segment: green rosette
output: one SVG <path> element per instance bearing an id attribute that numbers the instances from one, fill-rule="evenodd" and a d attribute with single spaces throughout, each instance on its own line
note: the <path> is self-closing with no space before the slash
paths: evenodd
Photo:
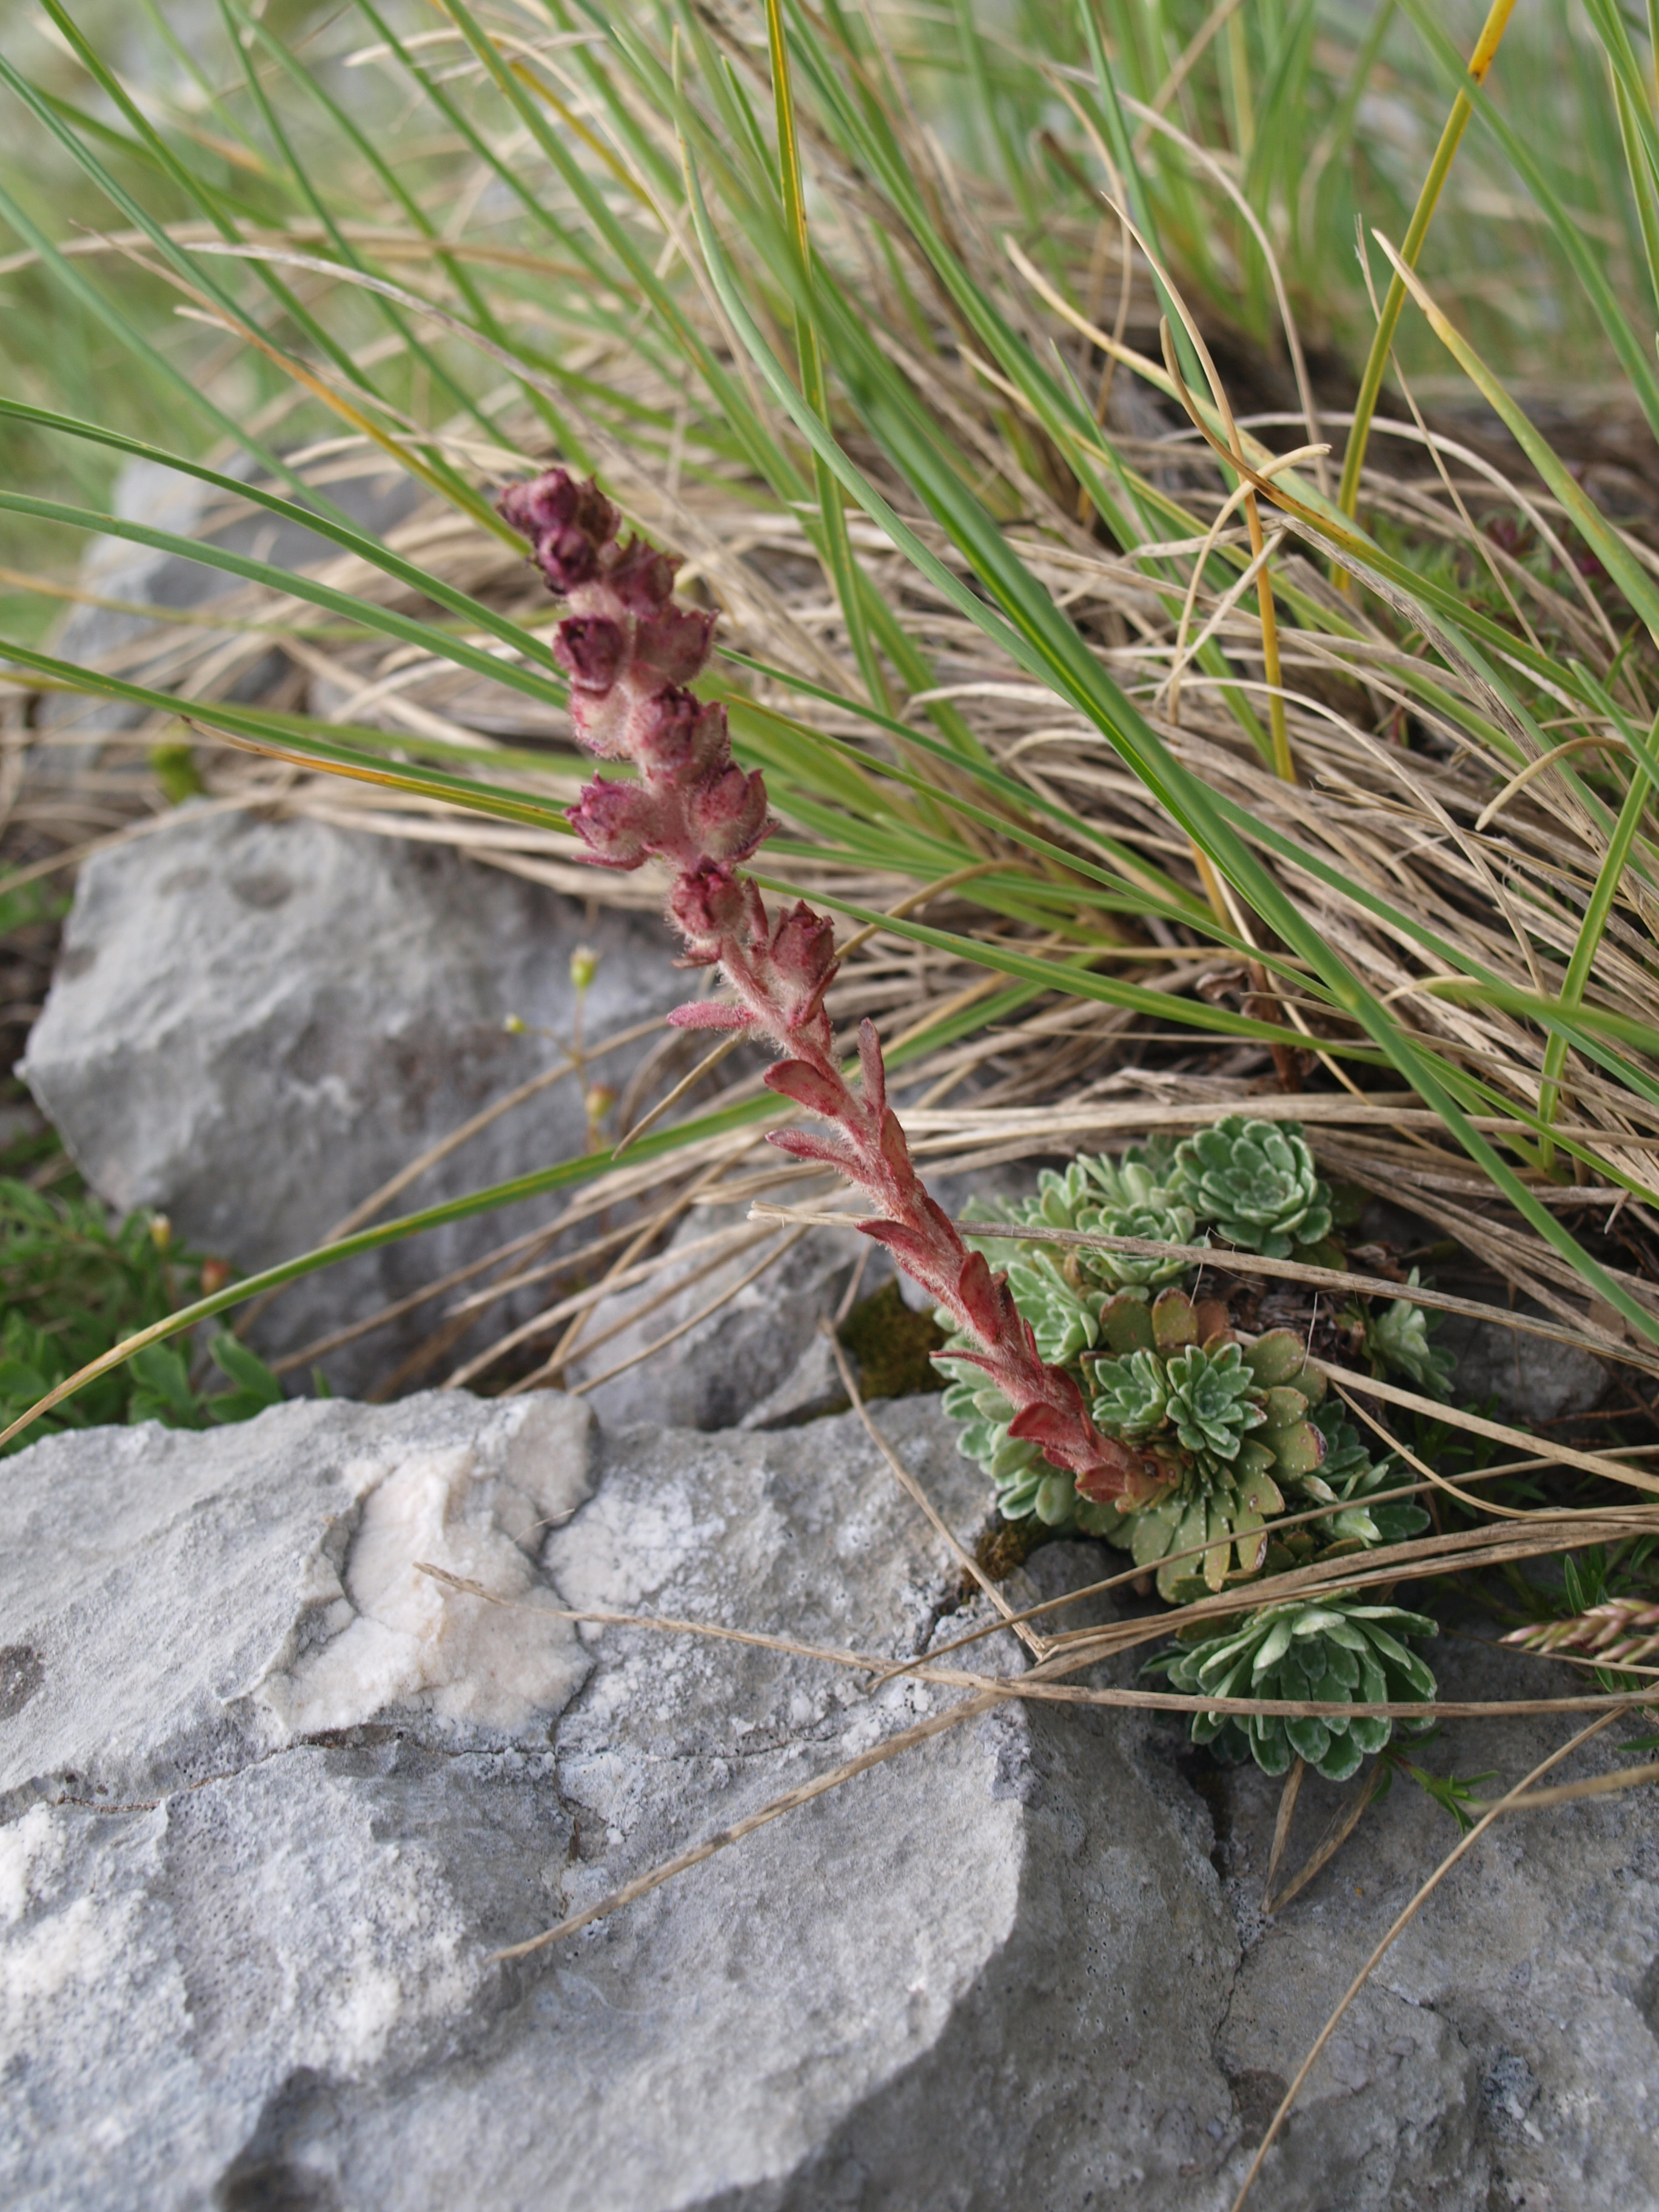
<path id="1" fill-rule="evenodd" d="M 1332 1236 L 1332 1193 L 1319 1176 L 1300 1126 L 1234 1115 L 1184 1140 L 1178 1147 L 1170 1170 L 1169 1188 L 1172 1197 L 1191 1207 L 1199 1221 L 1212 1224 L 1235 1247 L 1282 1259 L 1298 1249 L 1321 1245 Z"/>
<path id="2" fill-rule="evenodd" d="M 1170 1486 L 1158 1499 L 1127 1516 L 1129 1547 L 1139 1565 L 1155 1571 L 1161 1595 L 1179 1602 L 1191 1585 L 1216 1591 L 1231 1575 L 1254 1574 L 1264 1563 L 1267 1522 L 1321 1467 L 1328 1446 L 1312 1414 L 1326 1395 L 1323 1376 L 1305 1365 L 1300 1342 L 1288 1331 L 1273 1331 L 1246 1349 L 1215 1324 L 1220 1310 L 1195 1306 L 1183 1293 L 1168 1290 L 1150 1305 L 1124 1292 L 1103 1307 L 1100 1328 L 1116 1356 L 1096 1359 L 1091 1369 L 1092 1415 L 1103 1432 L 1133 1446 L 1165 1474 Z"/>
<path id="3" fill-rule="evenodd" d="M 1312 1601 L 1293 1601 L 1257 1608 L 1209 1639 L 1154 1659 L 1147 1671 L 1164 1673 L 1171 1688 L 1192 1695 L 1334 1704 L 1432 1703 L 1437 1687 L 1432 1672 L 1408 1643 L 1437 1634 L 1434 1621 L 1393 1606 L 1366 1604 L 1352 1595 L 1338 1595 Z M 1333 1782 L 1349 1778 L 1366 1754 L 1382 1751 L 1395 1732 L 1419 1734 L 1431 1724 L 1431 1716 L 1397 1721 L 1386 1716 L 1233 1715 L 1200 1711 L 1192 1719 L 1192 1737 L 1228 1759 L 1251 1758 L 1269 1775 L 1283 1774 L 1298 1755 Z"/>

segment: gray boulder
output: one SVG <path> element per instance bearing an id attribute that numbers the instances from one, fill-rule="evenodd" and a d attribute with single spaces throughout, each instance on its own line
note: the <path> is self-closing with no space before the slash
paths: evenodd
<path id="1" fill-rule="evenodd" d="M 220 634 L 164 618 L 186 613 L 199 618 L 217 600 L 250 588 L 231 574 L 179 555 L 160 551 L 112 534 L 93 538 L 82 562 L 80 584 L 90 599 L 70 611 L 52 642 L 54 652 L 67 661 L 153 689 L 172 690 L 188 662 L 199 663 L 204 644 L 216 646 L 220 659 L 215 696 L 257 700 L 280 681 L 287 663 L 253 635 L 240 641 L 231 628 Z M 158 463 L 133 459 L 118 472 L 110 498 L 113 515 L 295 571 L 342 557 L 332 542 Z M 103 738 L 140 726 L 149 710 L 120 702 L 47 693 L 40 701 L 34 726 L 52 738 L 54 756 L 91 763 Z M 390 463 L 350 469 L 322 487 L 331 501 L 367 532 L 379 536 L 407 518 L 418 501 L 418 486 Z"/>
<path id="2" fill-rule="evenodd" d="M 599 1304 L 585 1333 L 595 1348 L 568 1370 L 607 1426 L 643 1421 L 710 1431 L 738 1425 L 790 1425 L 847 1403 L 818 1324 L 834 1316 L 868 1243 L 856 1231 L 811 1231 L 793 1240 L 781 1230 L 740 1248 L 726 1259 L 708 1251 L 705 1239 L 744 1229 L 749 1209 L 744 1206 L 694 1209 L 671 1243 L 684 1257 L 665 1283 L 654 1279 Z M 871 1246 L 858 1289 L 866 1295 L 893 1273 L 884 1251 Z M 782 1255 L 752 1281 L 744 1281 L 770 1252 Z M 659 1356 L 650 1348 L 672 1337 Z"/>
<path id="3" fill-rule="evenodd" d="M 744 1227 L 749 1209 L 740 1206 L 696 1207 L 671 1241 L 684 1260 L 667 1278 L 610 1297 L 595 1309 L 584 1335 L 596 1348 L 570 1366 L 568 1379 L 586 1392 L 606 1425 L 641 1421 L 709 1431 L 730 1427 L 784 1428 L 845 1408 L 847 1399 L 821 1327 L 837 1314 L 856 1273 L 856 1297 L 869 1297 L 895 1275 L 888 1254 L 852 1228 L 775 1232 L 769 1244 L 759 1239 L 725 1258 L 706 1248 L 710 1236 Z M 946 1211 L 959 1212 L 969 1199 L 1024 1194 L 1036 1186 L 1036 1164 L 1017 1163 L 969 1176 L 930 1175 L 929 1188 Z M 908 1305 L 921 1310 L 931 1304 L 917 1286 L 900 1274 L 900 1290 Z M 745 1280 L 770 1251 L 782 1255 L 752 1281 Z"/>
<path id="4" fill-rule="evenodd" d="M 1204 2054 L 1237 1955 L 1193 1803 L 1121 1730 L 1011 1707 L 867 1774 L 568 1944 L 505 1969 L 489 1954 L 938 1705 L 949 1693 L 755 1649 L 621 1628 L 574 1636 L 550 1603 L 670 1611 L 904 1658 L 927 1644 L 957 1581 L 921 1519 L 855 1425 L 720 1440 L 636 1429 L 603 1440 L 596 1493 L 586 1413 L 556 1396 L 489 1407 L 454 1395 L 380 1409 L 294 1405 L 222 1433 L 92 1432 L 52 1439 L 7 1465 L 0 1616 L 17 1704 L 0 1838 L 0 1978 L 11 2120 L 0 2143 L 0 2196 L 17 2206 L 573 2207 L 1003 2204 L 1014 2190 L 1061 2205 L 1131 2174 L 1147 2205 L 1191 2202 L 1181 2168 L 1227 2131 L 1227 2087 Z M 951 1515 L 970 1516 L 977 1492 L 927 1402 L 890 1409 L 896 1444 Z M 432 1554 L 526 1611 L 495 1609 L 416 1570 Z M 550 1520 L 544 1573 L 529 1557 Z"/>
<path id="5" fill-rule="evenodd" d="M 1346 2142 L 1356 2170 L 1393 2173 L 1395 2192 L 1356 2202 L 1513 2208 L 1659 2207 L 1659 1830 L 1651 1789 L 1514 1817 L 1486 1834 L 1391 1948 L 1316 2067 L 1261 2187 L 1264 2208 L 1315 2192 L 1334 2137 Z M 1258 1906 L 1281 1785 L 1247 1766 L 1211 1777 L 1227 1890 L 1246 1948 L 1218 2050 L 1259 2139 L 1285 2087 L 1359 1966 L 1457 1838 L 1452 1820 L 1425 1792 L 1402 1780 L 1372 1807 L 1338 1857 L 1283 1911 L 1264 1923 Z M 1500 1795 L 1583 1723 L 1575 1716 L 1448 1721 L 1435 1742 L 1409 1754 L 1429 1772 L 1489 1778 L 1476 1794 Z M 1444 1694 L 1465 1700 L 1555 1697 L 1591 1686 L 1561 1665 L 1502 1650 L 1470 1620 L 1429 1650 Z M 1352 1794 L 1308 1777 L 1280 1884 Z M 1547 1778 L 1553 1783 L 1627 1765 L 1608 1744 L 1637 1731 L 1626 1721 Z"/>
<path id="6" fill-rule="evenodd" d="M 306 1251 L 381 1184 L 481 1109 L 556 1061 L 574 1010 L 568 957 L 584 941 L 601 955 L 585 1013 L 589 1047 L 668 1010 L 685 995 L 655 917 L 605 911 L 588 920 L 574 902 L 447 851 L 296 821 L 189 807 L 155 833 L 94 856 L 82 871 L 56 979 L 21 1071 L 93 1188 L 115 1207 L 162 1209 L 184 1238 L 250 1273 Z M 254 1338 L 273 1353 L 300 1348 L 550 1218 L 557 1200 L 547 1199 L 449 1225 L 306 1279 L 281 1294 Z M 500 1119 L 424 1175 L 380 1217 L 411 1211 L 581 1153 L 587 1127 L 579 1085 L 568 1078 Z M 430 1304 L 323 1363 L 337 1389 L 362 1389 L 386 1376 L 442 1318 Z M 594 1077 L 620 1086 L 654 1041 L 649 1036 L 599 1061 Z M 504 1032 L 510 1014 L 552 1036 Z"/>
<path id="7" fill-rule="evenodd" d="M 1450 1840 L 1445 1817 L 1401 1784 L 1296 1906 L 1264 1923 L 1258 1887 L 1277 1789 L 1251 1771 L 1207 1773 L 1171 1725 L 1146 1717 L 1009 1703 L 872 1769 L 562 1943 L 517 1963 L 490 1957 L 958 1695 L 781 1650 L 623 1626 L 573 1627 L 558 1608 L 678 1616 L 894 1661 L 915 1656 L 988 1618 L 853 1416 L 775 1434 L 597 1429 L 580 1402 L 544 1394 L 496 1404 L 435 1394 L 386 1408 L 296 1403 L 222 1432 L 95 1431 L 57 1437 L 8 1462 L 0 1497 L 0 2039 L 9 2094 L 0 2198 L 33 2212 L 107 2206 L 672 2212 L 976 2212 L 1021 2201 L 1061 2212 L 1117 2202 L 1152 2212 L 1225 2212 L 1273 2101 L 1376 1932 Z M 1261 2179 L 1260 2203 L 1284 2212 L 1355 2206 L 1659 2205 L 1650 2123 L 1656 1921 L 1651 1834 L 1638 1799 L 1609 1799 L 1510 1829 L 1436 1900 L 1349 2018 Z M 983 1494 L 932 1399 L 884 1406 L 886 1434 L 951 1525 L 971 1534 Z M 1098 1576 L 1094 1547 L 1052 1545 L 1004 1586 L 1027 1604 Z M 1475 1644 L 1447 1651 L 1442 1677 L 1459 1692 L 1510 1665 Z M 968 1655 L 990 1670 L 1020 1664 L 1005 1633 Z M 1506 1770 L 1533 1755 L 1531 1723 L 1504 1736 Z"/>

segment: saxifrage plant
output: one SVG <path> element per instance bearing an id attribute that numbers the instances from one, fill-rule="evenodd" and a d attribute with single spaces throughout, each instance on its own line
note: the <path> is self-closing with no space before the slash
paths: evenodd
<path id="1" fill-rule="evenodd" d="M 1045 1362 L 1004 1278 L 967 1246 L 916 1176 L 900 1122 L 886 1100 L 884 1060 L 874 1024 L 862 1021 L 857 1046 L 862 1086 L 855 1090 L 842 1072 L 823 1000 L 837 972 L 833 924 L 802 901 L 774 915 L 741 865 L 769 829 L 763 777 L 732 762 L 724 708 L 689 689 L 709 654 L 715 617 L 672 603 L 677 562 L 636 537 L 619 539 L 620 515 L 593 484 L 556 468 L 507 489 L 499 511 L 528 538 L 544 579 L 570 606 L 554 634 L 554 653 L 571 680 L 571 720 L 589 750 L 633 767 L 631 781 L 594 779 L 570 817 L 596 863 L 629 871 L 654 859 L 673 871 L 667 908 L 693 967 L 717 967 L 733 993 L 731 1002 L 696 1000 L 670 1018 L 678 1024 L 763 1038 L 784 1055 L 766 1072 L 768 1088 L 831 1124 L 833 1135 L 789 1128 L 769 1139 L 793 1158 L 836 1169 L 876 1204 L 880 1218 L 860 1223 L 946 1313 L 962 1343 L 954 1357 L 982 1370 L 1010 1408 L 1009 1435 L 1038 1447 L 1095 1504 L 1149 1499 L 1158 1485 L 1138 1451 L 1098 1430 L 1073 1376 Z"/>

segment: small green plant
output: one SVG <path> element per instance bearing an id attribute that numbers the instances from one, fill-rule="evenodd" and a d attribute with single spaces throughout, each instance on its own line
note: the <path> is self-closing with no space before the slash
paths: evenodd
<path id="1" fill-rule="evenodd" d="M 1431 1321 L 1424 1309 L 1404 1296 L 1393 1301 L 1380 1315 L 1367 1318 L 1364 1323 L 1365 1349 L 1375 1375 L 1392 1371 L 1402 1374 L 1429 1395 L 1443 1399 L 1450 1394 L 1451 1363 L 1431 1342 Z M 1419 1272 L 1414 1266 L 1409 1278 L 1409 1287 L 1417 1288 Z"/>
<path id="2" fill-rule="evenodd" d="M 1435 1676 L 1408 1643 L 1437 1634 L 1433 1620 L 1393 1606 L 1368 1604 L 1340 1594 L 1314 1603 L 1296 1601 L 1260 1607 L 1206 1640 L 1151 1661 L 1147 1671 L 1164 1673 L 1171 1687 L 1191 1695 L 1332 1704 L 1430 1703 L 1436 1695 Z M 1364 1716 L 1199 1713 L 1193 1723 L 1193 1737 L 1225 1759 L 1251 1757 L 1268 1774 L 1282 1774 L 1299 1755 L 1330 1781 L 1350 1778 L 1367 1753 L 1382 1752 L 1395 1733 L 1423 1733 L 1432 1722 Z"/>
<path id="3" fill-rule="evenodd" d="M 1013 1406 L 962 1358 L 966 1340 L 953 1334 L 939 1357 L 951 1377 L 944 1407 L 961 1424 L 960 1448 L 991 1473 L 1001 1514 L 1126 1543 L 1168 1600 L 1334 1551 L 1403 1540 L 1428 1525 L 1422 1509 L 1406 1501 L 1367 1504 L 1393 1477 L 1391 1461 L 1375 1462 L 1293 1334 L 1273 1330 L 1247 1348 L 1235 1340 L 1225 1306 L 1174 1287 L 1193 1264 L 1177 1253 L 1127 1254 L 1034 1240 L 1020 1243 L 1006 1262 L 1007 1285 L 1044 1358 L 1076 1374 L 1100 1432 L 1138 1453 L 1161 1487 L 1150 1501 L 1092 1498 L 1030 1437 L 1013 1433 Z M 1232 1115 L 1176 1147 L 1157 1140 L 1115 1160 L 1081 1156 L 1062 1172 L 1043 1170 L 1035 1195 L 986 1207 L 987 1222 L 1127 1237 L 1187 1249 L 1208 1243 L 1211 1226 L 1237 1245 L 1290 1243 L 1302 1228 L 1318 1232 L 1317 1257 L 1339 1261 L 1329 1197 L 1298 1126 Z M 1420 1310 L 1402 1300 L 1384 1340 L 1402 1358 L 1427 1350 Z M 1332 1512 L 1274 1534 L 1273 1519 L 1328 1504 Z M 981 1248 L 1000 1257 L 1008 1240 L 987 1236 Z"/>
<path id="4" fill-rule="evenodd" d="M 1169 1178 L 1170 1191 L 1236 1248 L 1279 1258 L 1327 1244 L 1333 1229 L 1332 1193 L 1319 1176 L 1305 1138 L 1296 1124 L 1256 1120 L 1236 1113 L 1183 1141 L 1176 1150 Z"/>
<path id="5" fill-rule="evenodd" d="M 0 1423 L 9 1423 L 60 1382 L 124 1339 L 162 1320 L 201 1291 L 204 1273 L 221 1267 L 177 1244 L 165 1216 L 136 1212 L 112 1230 L 98 1202 L 79 1193 L 48 1193 L 15 1178 L 0 1178 Z M 63 1403 L 12 1449 L 22 1449 L 43 1431 L 151 1419 L 188 1427 L 248 1418 L 283 1398 L 282 1385 L 261 1359 L 228 1334 L 211 1346 L 211 1363 L 231 1388 L 210 1394 L 193 1382 L 186 1360 L 176 1348 L 155 1345 Z"/>
<path id="6" fill-rule="evenodd" d="M 1093 1411 L 1098 1426 L 1147 1454 L 1168 1485 L 1162 1497 L 1128 1516 L 1128 1540 L 1138 1565 L 1156 1567 L 1160 1595 L 1175 1601 L 1194 1580 L 1215 1591 L 1226 1581 L 1232 1554 L 1241 1574 L 1254 1574 L 1264 1562 L 1267 1521 L 1287 1510 L 1287 1497 L 1334 1503 L 1326 1486 L 1308 1489 L 1327 1455 L 1326 1439 L 1309 1414 L 1327 1393 L 1323 1376 L 1306 1365 L 1299 1340 L 1287 1330 L 1271 1331 L 1245 1350 L 1227 1330 L 1206 1328 L 1215 1316 L 1179 1291 L 1168 1290 L 1151 1306 L 1122 1293 L 1108 1303 L 1102 1322 L 1115 1356 L 1093 1365 Z M 1200 1559 L 1189 1555 L 1207 1544 Z"/>
<path id="7" fill-rule="evenodd" d="M 1099 1433 L 1136 1455 L 1158 1488 L 1151 1498 L 1097 1497 L 1017 1429 L 1012 1404 L 961 1358 L 962 1339 L 950 1338 L 938 1358 L 952 1377 L 942 1402 L 960 1425 L 960 1448 L 990 1472 L 1004 1521 L 1103 1537 L 1127 1548 L 1175 1605 L 1310 1562 L 1410 1539 L 1429 1526 L 1425 1509 L 1405 1496 L 1392 1458 L 1374 1459 L 1298 1334 L 1283 1327 L 1242 1341 L 1222 1299 L 1195 1298 L 1174 1279 L 1191 1273 L 1190 1259 L 1050 1244 L 1033 1237 L 1007 1263 L 1007 1283 L 1044 1356 L 1076 1375 Z M 1122 1159 L 1079 1158 L 1063 1172 L 1044 1171 L 1035 1196 L 996 1206 L 999 1222 L 1193 1247 L 1212 1229 L 1234 1247 L 1340 1265 L 1331 1198 L 1298 1127 L 1233 1115 L 1175 1146 L 1154 1141 Z M 1346 1687 L 1388 1656 L 1398 1678 L 1419 1683 L 1401 1696 L 1432 1696 L 1432 1678 L 1385 1626 L 1419 1617 L 1346 1603 L 1262 1608 L 1202 1647 L 1202 1662 L 1243 1655 L 1272 1684 L 1314 1677 Z M 1389 1739 L 1387 1723 L 1333 1726 L 1304 1720 L 1234 1729 L 1225 1745 L 1279 1772 L 1297 1751 L 1339 1778 Z M 1449 1377 L 1429 1344 L 1425 1316 L 1403 1297 L 1373 1320 L 1357 1298 L 1347 1316 L 1376 1366 L 1394 1366 L 1438 1395 Z M 1200 1742 L 1218 1735 L 1207 1720 L 1194 1730 Z"/>
<path id="8" fill-rule="evenodd" d="M 1397 1771 L 1403 1773 L 1451 1816 L 1461 1836 L 1471 1832 L 1480 1816 L 1480 1802 L 1474 1795 L 1479 1785 L 1497 1779 L 1497 1769 L 1467 1777 L 1436 1775 L 1405 1759 L 1398 1746 L 1391 1746 L 1384 1755 L 1376 1780 L 1374 1795 L 1379 1799 L 1389 1793 Z M 1424 1732 L 1427 1736 L 1437 1733 L 1437 1728 Z"/>

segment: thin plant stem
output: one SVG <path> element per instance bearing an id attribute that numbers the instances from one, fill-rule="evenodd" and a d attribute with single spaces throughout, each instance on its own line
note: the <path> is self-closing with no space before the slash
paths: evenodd
<path id="1" fill-rule="evenodd" d="M 1340 509 L 1351 519 L 1357 514 L 1358 486 L 1371 423 L 1407 292 L 1403 279 L 1396 273 L 1386 295 L 1361 380 L 1346 446 L 1338 497 Z M 1449 115 L 1419 195 L 1401 251 L 1407 264 L 1415 267 L 1473 108 L 1467 91 L 1459 91 Z M 1476 84 L 1482 83 L 1491 69 L 1516 0 L 1493 0 L 1468 64 L 1468 74 Z"/>
<path id="2" fill-rule="evenodd" d="M 1560 1003 L 1565 1013 L 1578 1009 L 1649 795 L 1650 780 L 1640 757 L 1631 754 L 1631 783 L 1583 915 L 1560 992 Z M 1555 1030 L 1547 1040 L 1538 1111 L 1547 1130 L 1554 1120 L 1561 1097 L 1559 1081 L 1568 1048 L 1565 1034 Z M 1540 1143 L 1540 1164 L 1547 1168 L 1553 1160 L 1553 1144 L 1547 1133 Z M 1659 743 L 1659 724 L 1656 720 L 1652 736 Z"/>

